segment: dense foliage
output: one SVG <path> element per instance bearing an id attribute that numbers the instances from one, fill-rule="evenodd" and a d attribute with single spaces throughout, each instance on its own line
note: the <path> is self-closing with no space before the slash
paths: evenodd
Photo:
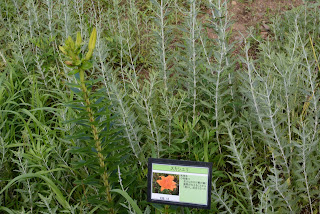
<path id="1" fill-rule="evenodd" d="M 176 0 L 114 0 L 110 1 L 58 0 L 1 0 L 0 8 L 0 213 L 251 213 L 320 213 L 320 204 L 319 97 L 320 15 L 319 4 L 307 2 L 303 5 L 273 19 L 269 39 L 262 39 L 259 33 L 251 30 L 243 45 L 234 52 L 236 41 L 231 40 L 232 27 L 227 1 L 219 0 L 184 1 Z M 212 206 L 211 211 L 152 204 L 146 203 L 146 191 L 147 161 L 151 157 L 213 162 Z"/>

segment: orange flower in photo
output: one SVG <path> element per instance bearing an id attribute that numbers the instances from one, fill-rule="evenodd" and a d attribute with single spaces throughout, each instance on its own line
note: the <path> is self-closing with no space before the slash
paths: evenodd
<path id="1" fill-rule="evenodd" d="M 161 191 L 165 190 L 163 189 L 168 189 L 172 191 L 176 188 L 176 182 L 172 181 L 174 180 L 174 176 L 170 175 L 166 176 L 168 177 L 160 176 L 161 180 L 157 180 L 157 182 L 161 187 Z"/>

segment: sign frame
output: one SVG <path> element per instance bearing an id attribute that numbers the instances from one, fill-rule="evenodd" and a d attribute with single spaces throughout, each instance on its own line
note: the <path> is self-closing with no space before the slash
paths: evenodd
<path id="1" fill-rule="evenodd" d="M 211 200 L 212 178 L 212 165 L 214 165 L 210 162 L 187 161 L 181 160 L 168 159 L 156 158 L 149 158 L 148 161 L 148 180 L 147 187 L 148 185 L 147 194 L 147 201 L 153 203 L 165 204 L 169 205 L 180 206 L 196 208 L 206 209 L 210 209 L 211 207 Z M 194 203 L 179 202 L 164 200 L 159 200 L 153 199 L 151 198 L 152 194 L 152 190 L 153 168 L 152 169 L 153 164 L 169 165 L 185 167 L 191 167 L 208 168 L 207 193 L 207 204 L 205 205 Z"/>

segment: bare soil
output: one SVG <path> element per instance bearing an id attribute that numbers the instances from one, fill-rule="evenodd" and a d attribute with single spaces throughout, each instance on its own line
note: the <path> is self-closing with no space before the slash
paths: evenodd
<path id="1" fill-rule="evenodd" d="M 234 23 L 233 28 L 234 36 L 234 40 L 241 40 L 242 36 L 247 36 L 249 27 L 253 27 L 260 31 L 261 36 L 265 39 L 268 35 L 269 29 L 268 23 L 270 23 L 270 19 L 276 15 L 280 15 L 284 12 L 293 8 L 299 6 L 303 4 L 303 0 L 233 0 L 229 2 L 229 11 L 232 16 L 232 19 Z"/>

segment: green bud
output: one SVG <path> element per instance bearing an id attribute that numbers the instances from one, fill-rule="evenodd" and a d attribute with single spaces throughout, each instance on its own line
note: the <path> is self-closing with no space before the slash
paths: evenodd
<path id="1" fill-rule="evenodd" d="M 82 42 L 81 33 L 79 32 L 77 32 L 76 43 L 76 48 L 79 48 Z"/>
<path id="2" fill-rule="evenodd" d="M 67 46 L 72 50 L 76 49 L 75 48 L 75 44 L 72 38 L 71 37 L 70 35 L 66 41 L 66 46 Z"/>
<path id="3" fill-rule="evenodd" d="M 63 46 L 59 46 L 60 51 L 64 54 L 67 55 L 67 52 Z"/>
<path id="4" fill-rule="evenodd" d="M 96 38 L 97 40 L 97 35 L 96 28 L 94 28 L 91 34 L 88 47 L 90 52 L 91 49 L 93 52 L 94 47 L 95 49 Z"/>
<path id="5" fill-rule="evenodd" d="M 90 60 L 93 54 L 93 50 L 91 50 L 89 49 L 88 53 L 86 55 L 85 60 Z"/>

